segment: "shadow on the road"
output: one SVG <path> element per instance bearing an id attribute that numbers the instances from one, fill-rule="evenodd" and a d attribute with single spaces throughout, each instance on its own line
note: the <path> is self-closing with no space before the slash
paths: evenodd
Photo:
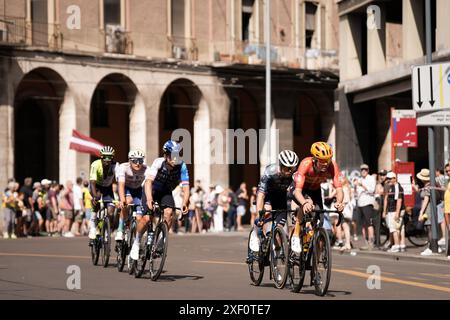
<path id="1" fill-rule="evenodd" d="M 157 282 L 171 282 L 184 279 L 189 280 L 200 280 L 204 278 L 203 276 L 193 275 L 177 275 L 163 274 L 167 272 L 168 271 L 163 271 L 159 278 L 158 278 Z M 150 279 L 150 276 L 148 271 L 145 271 L 141 278 Z"/>
<path id="2" fill-rule="evenodd" d="M 328 290 L 327 294 L 324 296 L 327 297 L 346 296 L 352 294 L 352 292 L 346 291 L 340 291 Z M 298 293 L 300 294 L 306 294 L 315 295 L 315 290 L 303 290 Z"/>

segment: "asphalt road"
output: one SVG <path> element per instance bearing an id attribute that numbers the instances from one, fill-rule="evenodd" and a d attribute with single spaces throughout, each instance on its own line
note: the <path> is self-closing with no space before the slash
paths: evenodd
<path id="1" fill-rule="evenodd" d="M 450 299 L 450 269 L 445 265 L 422 262 L 408 262 L 369 256 L 333 253 L 333 271 L 328 295 L 324 297 L 315 297 L 313 287 L 305 287 L 300 294 L 293 293 L 287 288 L 282 290 L 276 289 L 269 279 L 267 270 L 261 286 L 257 287 L 250 284 L 247 266 L 244 262 L 247 251 L 247 233 L 238 233 L 183 235 L 170 234 L 168 256 L 164 272 L 157 282 L 152 282 L 147 273 L 140 279 L 136 279 L 125 272 L 119 274 L 115 266 L 115 254 L 110 267 L 92 266 L 86 238 L 42 238 L 7 240 L 0 239 L 0 299 L 170 299 L 174 300 L 185 299 L 201 300 L 208 299 L 228 300 L 257 299 L 295 299 L 299 300 L 342 299 Z M 72 290 L 67 289 L 68 267 L 74 265 L 80 268 L 81 288 Z M 380 289 L 369 289 L 367 285 L 368 274 L 367 269 L 373 265 L 381 271 Z"/>

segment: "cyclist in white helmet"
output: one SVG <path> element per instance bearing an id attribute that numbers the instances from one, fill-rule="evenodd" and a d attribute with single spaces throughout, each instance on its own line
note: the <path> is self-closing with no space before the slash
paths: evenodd
<path id="1" fill-rule="evenodd" d="M 125 207 L 129 204 L 133 204 L 137 205 L 137 214 L 142 216 L 142 209 L 143 183 L 150 178 L 150 167 L 144 163 L 145 153 L 140 150 L 133 150 L 129 152 L 128 157 L 129 161 L 121 164 L 118 168 L 117 173 L 119 199 L 120 203 L 119 206 L 121 209 L 119 224 L 115 239 L 117 241 L 123 241 L 123 233 L 124 223 L 128 218 L 128 212 Z"/>
<path id="2" fill-rule="evenodd" d="M 256 199 L 256 208 L 260 218 L 255 219 L 254 228 L 255 232 L 252 233 L 252 237 L 250 240 L 250 249 L 253 251 L 259 251 L 259 239 L 257 235 L 259 228 L 263 228 L 263 232 L 266 233 L 270 228 L 269 224 L 264 224 L 270 220 L 270 216 L 262 216 L 262 210 L 288 210 L 288 190 L 292 183 L 292 175 L 296 170 L 299 163 L 299 159 L 295 152 L 288 150 L 284 150 L 278 154 L 278 164 L 272 164 L 266 167 L 265 171 L 259 182 Z M 283 226 L 285 225 L 287 218 L 287 211 L 286 213 L 277 215 L 275 221 L 276 224 Z M 247 262 L 250 262 L 251 257 L 248 257 Z"/>

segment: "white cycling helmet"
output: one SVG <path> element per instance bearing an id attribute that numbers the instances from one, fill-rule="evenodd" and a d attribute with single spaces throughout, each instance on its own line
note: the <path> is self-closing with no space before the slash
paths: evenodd
<path id="1" fill-rule="evenodd" d="M 144 159 L 145 157 L 145 153 L 143 151 L 136 149 L 138 150 L 131 150 L 128 155 L 128 159 L 130 160 L 133 159 Z"/>
<path id="2" fill-rule="evenodd" d="M 299 159 L 295 152 L 294 152 L 290 150 L 285 150 L 281 152 L 280 152 L 278 156 L 278 157 L 280 164 L 286 167 L 295 167 L 298 165 L 299 161 Z"/>

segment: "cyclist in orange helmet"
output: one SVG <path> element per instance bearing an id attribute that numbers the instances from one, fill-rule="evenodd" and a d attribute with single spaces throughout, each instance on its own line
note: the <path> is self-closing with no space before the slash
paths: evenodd
<path id="1" fill-rule="evenodd" d="M 293 200 L 302 207 L 297 218 L 294 235 L 293 244 L 293 250 L 300 246 L 295 246 L 300 230 L 300 226 L 299 222 L 303 217 L 303 212 L 307 213 L 312 211 L 316 205 L 323 209 L 323 203 L 321 193 L 320 185 L 328 179 L 332 179 L 334 187 L 337 193 L 336 196 L 335 208 L 341 212 L 344 208 L 343 200 L 344 196 L 341 183 L 339 179 L 340 173 L 337 163 L 332 159 L 333 152 L 329 144 L 325 142 L 316 142 L 312 144 L 310 151 L 312 156 L 303 159 L 299 166 L 297 171 L 293 176 L 295 187 L 293 191 Z M 313 204 L 306 200 L 309 198 L 312 200 Z"/>

